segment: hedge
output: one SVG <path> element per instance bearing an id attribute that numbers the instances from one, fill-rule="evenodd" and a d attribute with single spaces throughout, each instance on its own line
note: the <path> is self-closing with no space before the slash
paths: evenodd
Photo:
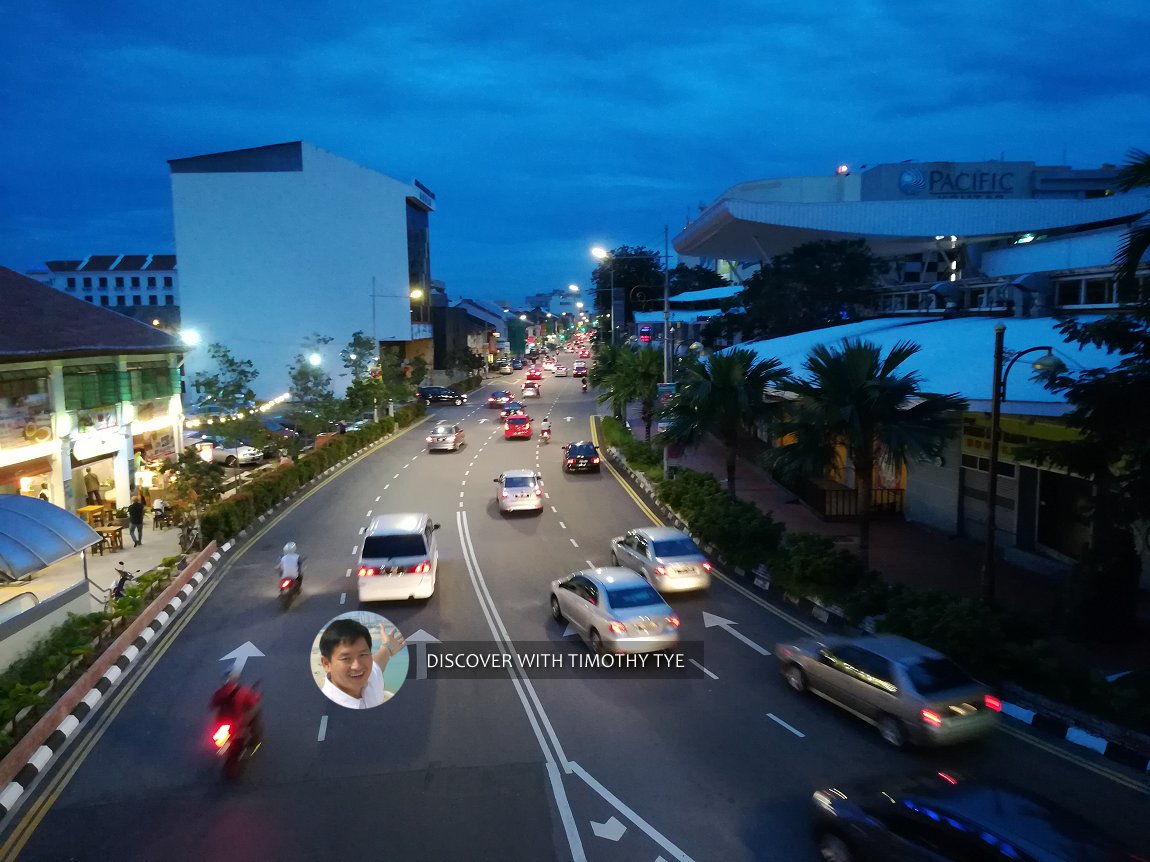
<path id="1" fill-rule="evenodd" d="M 601 421 L 601 428 L 606 445 L 618 449 L 631 468 L 641 472 L 654 482 L 662 479 L 663 463 L 662 449 L 650 441 L 641 441 L 636 439 L 626 424 L 611 417 L 604 417 Z"/>

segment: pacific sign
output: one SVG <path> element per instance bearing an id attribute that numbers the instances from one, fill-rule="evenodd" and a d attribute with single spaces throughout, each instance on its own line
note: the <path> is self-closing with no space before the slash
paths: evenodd
<path id="1" fill-rule="evenodd" d="M 913 167 L 903 169 L 898 175 L 898 188 L 903 195 L 914 196 L 925 193 L 933 196 L 967 198 L 1000 198 L 1016 196 L 1016 172 L 1012 170 L 989 170 L 946 168 Z"/>

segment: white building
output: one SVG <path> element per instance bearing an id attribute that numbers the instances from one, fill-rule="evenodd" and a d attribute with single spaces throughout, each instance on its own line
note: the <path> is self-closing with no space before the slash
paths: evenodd
<path id="1" fill-rule="evenodd" d="M 25 273 L 30 277 L 48 286 L 98 306 L 110 309 L 137 320 L 175 331 L 180 325 L 180 299 L 176 257 L 170 254 L 121 255 L 92 255 L 83 259 L 46 261 L 45 269 Z"/>
<path id="2" fill-rule="evenodd" d="M 176 245 L 180 260 L 184 327 L 199 331 L 202 345 L 220 341 L 240 359 L 251 359 L 261 374 L 253 386 L 260 397 L 272 396 L 288 389 L 288 368 L 313 332 L 335 339 L 320 354 L 339 391 L 339 350 L 358 329 L 408 359 L 420 354 L 431 363 L 429 214 L 434 208 L 434 195 L 417 181 L 397 180 L 301 141 L 170 160 Z M 187 364 L 192 373 L 205 367 L 205 351 L 193 351 Z"/>

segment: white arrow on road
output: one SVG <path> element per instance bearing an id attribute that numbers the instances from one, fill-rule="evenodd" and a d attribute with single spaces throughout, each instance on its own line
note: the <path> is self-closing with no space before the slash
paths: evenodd
<path id="1" fill-rule="evenodd" d="M 563 634 L 564 639 L 565 638 L 579 633 L 568 623 Z"/>
<path id="2" fill-rule="evenodd" d="M 770 651 L 751 640 L 733 628 L 738 623 L 706 612 L 702 613 L 705 629 L 718 626 L 762 655 L 771 655 Z"/>
<path id="3" fill-rule="evenodd" d="M 620 821 L 613 816 L 604 823 L 599 823 L 591 821 L 592 830 L 597 837 L 603 838 L 615 842 L 619 841 L 628 828 Z"/>
<path id="4" fill-rule="evenodd" d="M 430 643 L 442 643 L 439 639 L 421 629 L 406 637 L 405 641 L 407 645 L 416 645 L 416 679 L 427 679 L 426 646 Z"/>
<path id="5" fill-rule="evenodd" d="M 565 421 L 569 422 L 573 420 L 574 417 L 570 416 L 566 416 L 565 419 Z"/>
<path id="6" fill-rule="evenodd" d="M 240 674 L 249 658 L 258 657 L 264 657 L 265 654 L 249 641 L 222 657 L 219 661 L 225 661 L 232 660 L 233 664 L 230 673 L 236 675 Z"/>

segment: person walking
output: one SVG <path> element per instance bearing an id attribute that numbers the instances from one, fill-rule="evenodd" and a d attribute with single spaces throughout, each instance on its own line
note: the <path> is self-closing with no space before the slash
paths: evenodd
<path id="1" fill-rule="evenodd" d="M 128 507 L 129 529 L 129 534 L 133 541 L 133 545 L 137 547 L 142 544 L 142 538 L 144 519 L 145 507 L 141 496 L 137 496 Z"/>
<path id="2" fill-rule="evenodd" d="M 93 474 L 91 467 L 87 468 L 83 478 L 87 504 L 92 505 L 101 505 L 103 502 L 100 495 L 100 482 L 99 477 Z"/>

